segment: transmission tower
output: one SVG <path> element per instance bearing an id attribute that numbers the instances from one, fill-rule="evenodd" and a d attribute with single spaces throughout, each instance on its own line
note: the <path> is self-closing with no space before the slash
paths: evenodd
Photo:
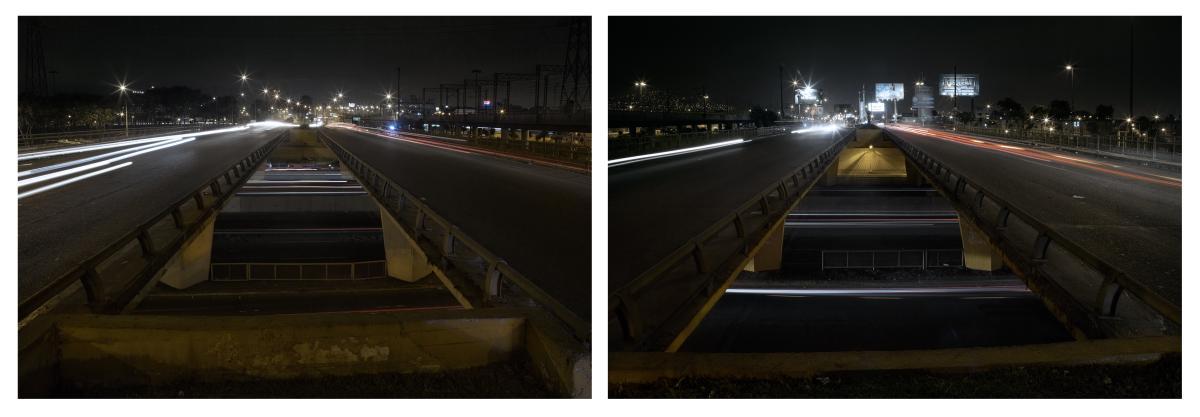
<path id="1" fill-rule="evenodd" d="M 563 80 L 560 91 L 560 102 L 564 112 L 570 115 L 589 107 L 590 100 L 590 17 L 572 17 L 569 26 L 566 59 L 565 57 Z"/>
<path id="2" fill-rule="evenodd" d="M 33 96 L 40 97 L 46 96 L 48 91 L 47 74 L 45 63 L 40 22 L 32 18 L 25 18 L 25 46 L 22 57 L 26 65 L 25 84 L 25 93 Z"/>

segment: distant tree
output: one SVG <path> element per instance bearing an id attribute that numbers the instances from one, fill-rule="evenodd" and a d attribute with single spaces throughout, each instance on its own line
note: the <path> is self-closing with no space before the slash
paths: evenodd
<path id="1" fill-rule="evenodd" d="M 756 106 L 751 109 L 750 118 L 758 127 L 763 127 L 772 125 L 778 118 L 778 113 L 766 108 Z"/>
<path id="2" fill-rule="evenodd" d="M 960 112 L 956 114 L 956 118 L 963 123 L 971 123 L 975 120 L 975 116 L 973 112 L 963 111 L 965 112 Z"/>
<path id="3" fill-rule="evenodd" d="M 1138 116 L 1134 121 L 1134 127 L 1140 132 L 1145 132 L 1152 129 L 1152 122 L 1148 117 L 1144 116 Z"/>
<path id="4" fill-rule="evenodd" d="M 1049 114 L 1052 119 L 1059 120 L 1065 120 L 1070 119 L 1071 115 L 1070 108 L 1070 104 L 1064 100 L 1051 100 L 1049 107 Z"/>
<path id="5" fill-rule="evenodd" d="M 1114 110 L 1111 105 L 1107 105 L 1101 104 L 1096 107 L 1094 115 L 1097 120 L 1112 120 L 1114 114 Z"/>
<path id="6" fill-rule="evenodd" d="M 1018 120 L 1026 118 L 1025 110 L 1022 105 L 1011 98 L 1006 97 L 995 104 L 994 109 L 995 116 L 1002 117 L 1007 120 Z"/>

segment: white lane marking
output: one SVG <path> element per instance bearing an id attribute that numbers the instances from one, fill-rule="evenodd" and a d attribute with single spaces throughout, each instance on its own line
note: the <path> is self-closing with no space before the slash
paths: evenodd
<path id="1" fill-rule="evenodd" d="M 128 149 L 106 153 L 99 155 L 47 166 L 24 171 L 18 172 L 18 178 L 42 173 L 70 167 L 102 159 L 153 147 L 166 144 L 162 142 L 170 143 L 180 139 L 173 139 L 168 141 L 161 141 Z"/>

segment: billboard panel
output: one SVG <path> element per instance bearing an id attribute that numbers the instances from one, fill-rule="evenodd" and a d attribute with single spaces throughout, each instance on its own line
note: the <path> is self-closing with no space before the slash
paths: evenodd
<path id="1" fill-rule="evenodd" d="M 896 101 L 904 99 L 904 85 L 901 83 L 876 83 L 875 99 L 878 101 Z"/>
<path id="2" fill-rule="evenodd" d="M 868 110 L 871 112 L 885 112 L 885 104 L 882 102 L 873 102 L 868 104 Z"/>
<path id="3" fill-rule="evenodd" d="M 810 86 L 806 86 L 801 88 L 797 88 L 795 91 L 795 98 L 797 104 L 806 102 L 810 103 L 815 102 L 819 99 L 819 90 L 816 89 Z"/>
<path id="4" fill-rule="evenodd" d="M 977 74 L 957 74 L 957 78 L 954 74 L 941 74 L 940 95 L 945 96 L 978 96 L 980 92 L 979 80 Z"/>
<path id="5" fill-rule="evenodd" d="M 917 109 L 931 109 L 935 107 L 935 103 L 933 95 L 933 90 L 932 86 L 924 85 L 923 84 L 915 86 L 912 108 Z"/>

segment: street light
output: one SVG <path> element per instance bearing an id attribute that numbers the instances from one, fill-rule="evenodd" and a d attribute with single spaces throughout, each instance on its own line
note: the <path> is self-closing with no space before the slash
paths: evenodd
<path id="1" fill-rule="evenodd" d="M 1070 104 L 1069 113 L 1073 113 L 1073 90 L 1074 68 L 1072 65 L 1069 64 L 1064 67 L 1069 72 L 1070 78 L 1070 89 L 1069 93 L 1070 97 Z"/>
<path id="2" fill-rule="evenodd" d="M 124 117 L 124 121 L 125 135 L 127 138 L 129 134 L 129 130 L 128 119 L 129 119 L 128 112 L 127 100 L 125 99 L 125 95 L 127 91 L 127 85 L 123 83 L 118 84 L 119 98 L 123 105 L 123 110 L 122 114 Z"/>

